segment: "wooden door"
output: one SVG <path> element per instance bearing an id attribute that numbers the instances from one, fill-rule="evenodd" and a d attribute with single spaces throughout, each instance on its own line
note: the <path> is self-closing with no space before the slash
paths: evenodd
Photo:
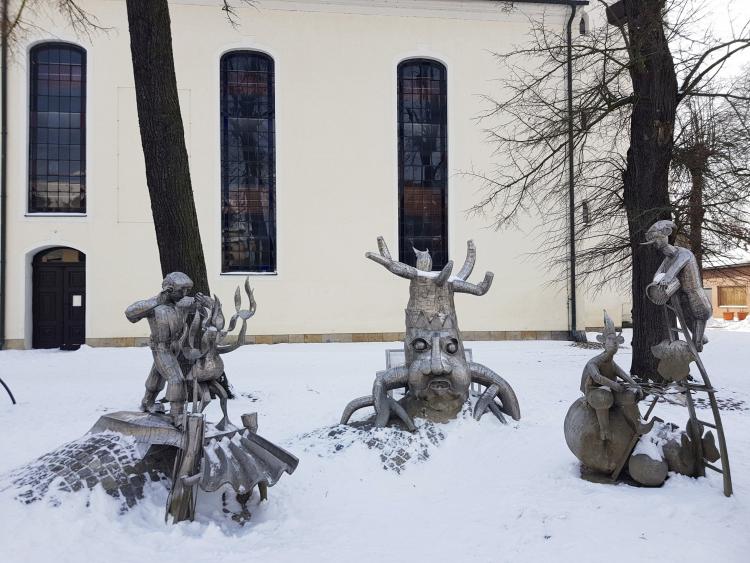
<path id="1" fill-rule="evenodd" d="M 37 348 L 53 348 L 76 349 L 85 342 L 85 261 L 72 261 L 78 256 L 84 256 L 77 251 L 62 253 L 61 250 L 68 251 L 73 249 L 55 249 L 41 252 L 35 257 L 33 265 L 33 281 L 32 314 L 33 318 L 32 347 Z"/>

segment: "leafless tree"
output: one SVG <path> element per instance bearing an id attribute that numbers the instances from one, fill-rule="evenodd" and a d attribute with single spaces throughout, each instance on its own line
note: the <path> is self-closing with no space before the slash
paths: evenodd
<path id="1" fill-rule="evenodd" d="M 704 32 L 695 33 L 701 12 L 694 0 L 628 0 L 616 3 L 621 12 L 611 14 L 616 25 L 599 25 L 573 35 L 571 50 L 572 97 L 568 99 L 564 80 L 568 63 L 566 31 L 540 17 L 531 19 L 529 43 L 514 47 L 510 52 L 496 55 L 502 74 L 503 98 L 485 97 L 489 108 L 482 118 L 490 142 L 494 144 L 497 163 L 492 170 L 470 171 L 482 181 L 486 189 L 473 211 L 493 216 L 497 228 L 514 223 L 526 211 L 544 214 L 544 256 L 551 256 L 561 280 L 570 266 L 569 155 L 573 157 L 573 177 L 577 207 L 573 217 L 578 275 L 592 286 L 621 282 L 630 274 L 634 325 L 632 373 L 645 377 L 659 377 L 649 348 L 662 339 L 666 329 L 662 314 L 644 298 L 643 291 L 661 260 L 650 248 L 640 246 L 647 228 L 658 219 L 669 218 L 674 211 L 668 188 L 678 104 L 695 97 L 745 101 L 746 95 L 708 87 L 729 58 L 750 46 L 750 30 L 747 25 L 729 39 L 717 39 Z M 594 9 L 608 10 L 613 2 L 598 0 Z M 567 134 L 572 127 L 572 152 Z M 573 29 L 580 31 L 577 19 Z"/>
<path id="2" fill-rule="evenodd" d="M 737 247 L 747 249 L 750 244 L 750 102 L 741 99 L 750 96 L 750 81 L 747 77 L 748 69 L 743 73 L 744 83 L 730 89 L 739 94 L 737 98 L 694 97 L 685 101 L 678 109 L 670 191 L 678 237 L 682 238 L 692 250 L 701 266 L 705 259 L 712 265 L 726 264 L 737 259 Z"/>

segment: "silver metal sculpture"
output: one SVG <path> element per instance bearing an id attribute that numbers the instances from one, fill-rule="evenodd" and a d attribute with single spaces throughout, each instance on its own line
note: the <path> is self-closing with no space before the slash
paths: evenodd
<path id="1" fill-rule="evenodd" d="M 700 352 L 707 341 L 705 334 L 706 322 L 712 317 L 712 307 L 703 288 L 700 270 L 694 255 L 689 249 L 669 244 L 668 239 L 675 227 L 674 222 L 667 220 L 659 220 L 646 231 L 646 242 L 640 244 L 653 245 L 665 257 L 654 275 L 653 281 L 646 289 L 647 297 L 657 305 L 665 305 L 674 295 L 678 298 L 692 335 L 693 342 L 697 351 Z"/>
<path id="2" fill-rule="evenodd" d="M 603 334 L 596 339 L 604 345 L 604 351 L 586 363 L 581 383 L 582 396 L 570 406 L 564 422 L 564 432 L 567 445 L 581 463 L 581 476 L 587 480 L 610 483 L 617 481 L 627 465 L 627 474 L 633 482 L 646 486 L 660 486 L 666 481 L 669 471 L 696 477 L 705 475 L 706 467 L 722 472 L 724 477 L 725 494 L 731 495 L 731 483 L 722 427 L 714 394 L 684 316 L 676 290 L 671 292 L 669 308 L 675 313 L 680 323 L 679 327 L 672 322 L 665 308 L 670 337 L 652 348 L 652 353 L 660 360 L 658 370 L 665 383 L 637 382 L 613 360 L 623 340 L 605 310 Z M 647 423 L 643 422 L 652 412 L 658 400 L 676 404 L 687 404 L 690 416 L 684 432 L 676 425 L 654 417 Z M 696 416 L 692 393 L 697 391 L 708 392 L 715 422 L 700 421 Z M 703 385 L 691 382 L 689 363 L 696 360 L 704 379 Z M 650 406 L 642 419 L 638 404 L 648 394 L 654 396 Z M 646 290 L 650 299 L 673 283 L 655 290 L 660 278 Z M 713 433 L 705 427 L 717 430 L 719 445 L 717 449 Z M 681 331 L 686 340 L 679 340 L 675 335 Z M 722 468 L 711 465 L 721 458 Z"/>
<path id="3" fill-rule="evenodd" d="M 167 275 L 157 296 L 132 304 L 126 311 L 126 317 L 132 322 L 147 318 L 151 329 L 150 343 L 154 361 L 146 383 L 146 392 L 139 411 L 123 411 L 104 414 L 83 438 L 41 458 L 19 473 L 14 482 L 25 489 L 18 497 L 26 503 L 42 498 L 55 482 L 68 491 L 102 485 L 105 491 L 132 506 L 143 496 L 145 477 L 172 482 L 165 516 L 175 522 L 194 519 L 198 491 L 212 492 L 231 486 L 242 509 L 232 518 L 243 523 L 250 515 L 245 506 L 257 486 L 261 500 L 267 499 L 267 489 L 278 481 L 284 472 L 292 474 L 299 460 L 290 453 L 257 435 L 257 413 L 242 414 L 242 428 L 230 424 L 227 412 L 229 390 L 221 355 L 234 350 L 244 343 L 247 321 L 255 314 L 256 304 L 247 278 L 244 288 L 250 302 L 249 309 L 243 309 L 240 288 L 235 291 L 235 311 L 225 332 L 225 319 L 219 299 L 201 295 L 187 296 L 194 284 L 184 273 L 175 272 Z M 209 423 L 202 412 L 213 397 L 220 400 L 223 417 L 218 424 Z M 156 402 L 157 394 L 165 386 L 170 409 L 169 415 Z M 224 340 L 241 320 L 241 327 L 236 342 L 225 345 Z M 193 398 L 190 413 L 186 405 L 189 394 Z"/>
<path id="4" fill-rule="evenodd" d="M 658 371 L 666 383 L 652 384 L 653 408 L 659 398 L 667 396 L 669 385 L 673 385 L 683 397 L 688 409 L 689 419 L 686 429 L 687 439 L 692 445 L 689 465 L 694 476 L 704 476 L 706 468 L 722 473 L 724 494 L 729 497 L 732 493 L 732 483 L 725 436 L 716 396 L 700 354 L 707 341 L 705 334 L 706 323 L 712 314 L 712 307 L 703 289 L 700 269 L 692 252 L 686 248 L 670 245 L 668 240 L 676 226 L 672 221 L 662 220 L 653 224 L 646 233 L 646 244 L 653 244 L 665 257 L 654 276 L 652 283 L 647 286 L 646 295 L 654 304 L 662 308 L 667 329 L 664 340 L 652 348 L 652 352 L 659 360 Z M 697 419 L 693 393 L 706 393 L 714 420 L 709 422 Z M 689 363 L 694 361 L 700 374 L 691 379 Z M 715 448 L 713 435 L 710 430 L 704 434 L 705 426 L 717 432 L 719 449 Z M 720 460 L 721 466 L 713 465 Z"/>
<path id="5" fill-rule="evenodd" d="M 234 298 L 235 311 L 225 332 L 225 320 L 220 299 L 197 294 L 194 298 L 187 295 L 193 285 L 189 277 L 177 271 L 165 277 L 160 295 L 131 305 L 126 311 L 126 316 L 132 323 L 147 317 L 151 330 L 151 347 L 155 361 L 146 382 L 146 393 L 141 403 L 141 409 L 146 415 L 134 417 L 129 413 L 118 413 L 101 419 L 92 431 L 113 430 L 112 421 L 116 420 L 120 432 L 129 433 L 151 445 L 170 445 L 177 446 L 167 513 L 176 522 L 193 518 L 198 487 L 209 493 L 228 483 L 233 487 L 239 499 L 247 500 L 256 484 L 265 499 L 267 487 L 273 485 L 284 471 L 292 473 L 298 464 L 297 458 L 282 449 L 257 436 L 257 416 L 243 415 L 244 430 L 230 424 L 227 411 L 228 385 L 221 355 L 233 351 L 244 343 L 248 321 L 256 312 L 256 303 L 247 278 L 244 287 L 249 300 L 249 309 L 243 310 L 240 288 L 236 290 Z M 219 398 L 223 416 L 217 425 L 208 424 L 202 413 L 212 398 Z M 165 424 L 164 416 L 154 401 L 166 382 L 166 400 L 170 403 L 169 424 Z M 233 344 L 224 344 L 227 335 L 235 329 L 239 320 L 242 324 L 237 339 Z M 186 410 L 188 395 L 192 403 L 191 413 Z"/>
<path id="6" fill-rule="evenodd" d="M 617 480 L 639 437 L 650 431 L 654 423 L 643 424 L 638 404 L 645 394 L 640 385 L 613 360 L 624 340 L 616 330 L 613 322 L 605 310 L 603 334 L 597 336 L 597 341 L 603 344 L 604 350 L 585 364 L 580 385 L 583 396 L 571 405 L 564 421 L 564 434 L 569 447 L 582 463 L 582 477 L 596 481 Z"/>
<path id="7" fill-rule="evenodd" d="M 153 356 L 153 364 L 145 384 L 146 392 L 141 403 L 141 410 L 148 412 L 153 411 L 156 397 L 166 383 L 166 399 L 170 405 L 170 412 L 176 424 L 181 424 L 186 398 L 185 379 L 180 360 L 180 344 L 188 316 L 196 312 L 198 302 L 204 298 L 200 294 L 194 298 L 187 295 L 194 285 L 192 281 L 185 273 L 175 272 L 167 275 L 163 281 L 161 292 L 154 297 L 134 303 L 125 310 L 126 319 L 133 323 L 147 318 L 150 329 L 149 345 Z"/>
<path id="8" fill-rule="evenodd" d="M 480 296 L 489 291 L 494 275 L 488 271 L 481 283 L 475 285 L 467 281 L 476 261 L 476 251 L 473 241 L 468 241 L 466 261 L 457 275 L 451 276 L 453 263 L 449 261 L 441 272 L 432 272 L 432 262 L 429 252 L 414 249 L 417 258 L 415 267 L 393 260 L 383 238 L 378 237 L 379 254 L 367 252 L 366 257 L 382 265 L 393 274 L 410 280 L 410 297 L 405 313 L 406 336 L 404 342 L 405 364 L 378 373 L 374 382 L 372 395 L 355 399 L 348 404 L 341 417 L 341 423 L 346 424 L 354 412 L 365 407 L 374 406 L 376 427 L 384 427 L 394 415 L 410 430 L 415 430 L 413 418 L 420 417 L 440 422 L 455 418 L 469 397 L 471 382 L 487 387 L 475 404 L 473 415 L 478 420 L 488 409 L 503 422 L 506 414 L 516 420 L 520 420 L 520 409 L 514 391 L 504 379 L 485 366 L 467 361 L 455 311 L 454 293 L 465 293 Z M 403 399 L 396 401 L 390 392 L 399 388 L 407 388 Z"/>

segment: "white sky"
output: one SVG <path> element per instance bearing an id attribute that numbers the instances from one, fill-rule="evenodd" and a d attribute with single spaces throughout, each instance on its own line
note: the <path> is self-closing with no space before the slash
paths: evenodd
<path id="1" fill-rule="evenodd" d="M 705 0 L 706 9 L 707 9 L 714 32 L 717 37 L 728 38 L 732 35 L 733 29 L 735 35 L 739 35 L 740 27 L 744 23 L 750 21 L 750 0 Z M 726 68 L 727 73 L 732 74 L 737 74 L 743 66 L 750 63 L 750 47 L 744 52 L 733 56 Z"/>

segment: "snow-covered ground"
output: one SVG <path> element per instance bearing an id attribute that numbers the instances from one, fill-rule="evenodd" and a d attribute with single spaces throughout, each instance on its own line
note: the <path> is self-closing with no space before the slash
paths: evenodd
<path id="1" fill-rule="evenodd" d="M 703 357 L 721 397 L 735 409 L 723 411 L 736 496 L 724 498 L 719 474 L 698 480 L 673 475 L 661 490 L 593 484 L 579 479 L 577 462 L 565 444 L 561 425 L 569 405 L 578 397 L 581 368 L 596 351 L 573 347 L 565 342 L 471 342 L 475 359 L 503 375 L 514 386 L 521 405 L 523 420 L 505 427 L 488 414 L 478 423 L 467 417 L 439 427 L 446 439 L 427 446 L 429 459 L 409 462 L 401 473 L 384 470 L 379 449 L 370 449 L 360 440 L 336 452 L 336 438 L 327 436 L 349 399 L 369 393 L 375 372 L 384 367 L 384 349 L 398 347 L 397 343 L 247 346 L 225 357 L 228 375 L 240 397 L 230 403 L 230 413 L 237 422 L 241 413 L 259 411 L 260 434 L 294 452 L 300 459 L 299 469 L 270 490 L 268 503 L 250 506 L 254 519 L 243 528 L 224 516 L 211 498 L 201 501 L 198 521 L 168 527 L 163 519 L 166 490 L 154 484 L 150 496 L 134 509 L 120 516 L 118 502 L 99 491 L 67 495 L 59 508 L 44 502 L 24 505 L 14 500 L 12 491 L 0 492 L 0 560 L 4 562 L 229 562 L 390 561 L 395 562 L 656 561 L 747 562 L 750 551 L 750 333 L 713 329 Z M 82 349 L 76 352 L 44 351 L 0 351 L 0 375 L 11 386 L 20 404 L 12 406 L 0 389 L 0 475 L 84 434 L 103 412 L 136 408 L 150 361 L 149 349 Z M 658 405 L 656 414 L 685 426 L 686 410 Z M 627 347 L 618 356 L 621 366 L 630 366 Z M 209 417 L 218 420 L 218 405 L 209 406 Z M 394 430 L 378 430 L 386 441 Z"/>

